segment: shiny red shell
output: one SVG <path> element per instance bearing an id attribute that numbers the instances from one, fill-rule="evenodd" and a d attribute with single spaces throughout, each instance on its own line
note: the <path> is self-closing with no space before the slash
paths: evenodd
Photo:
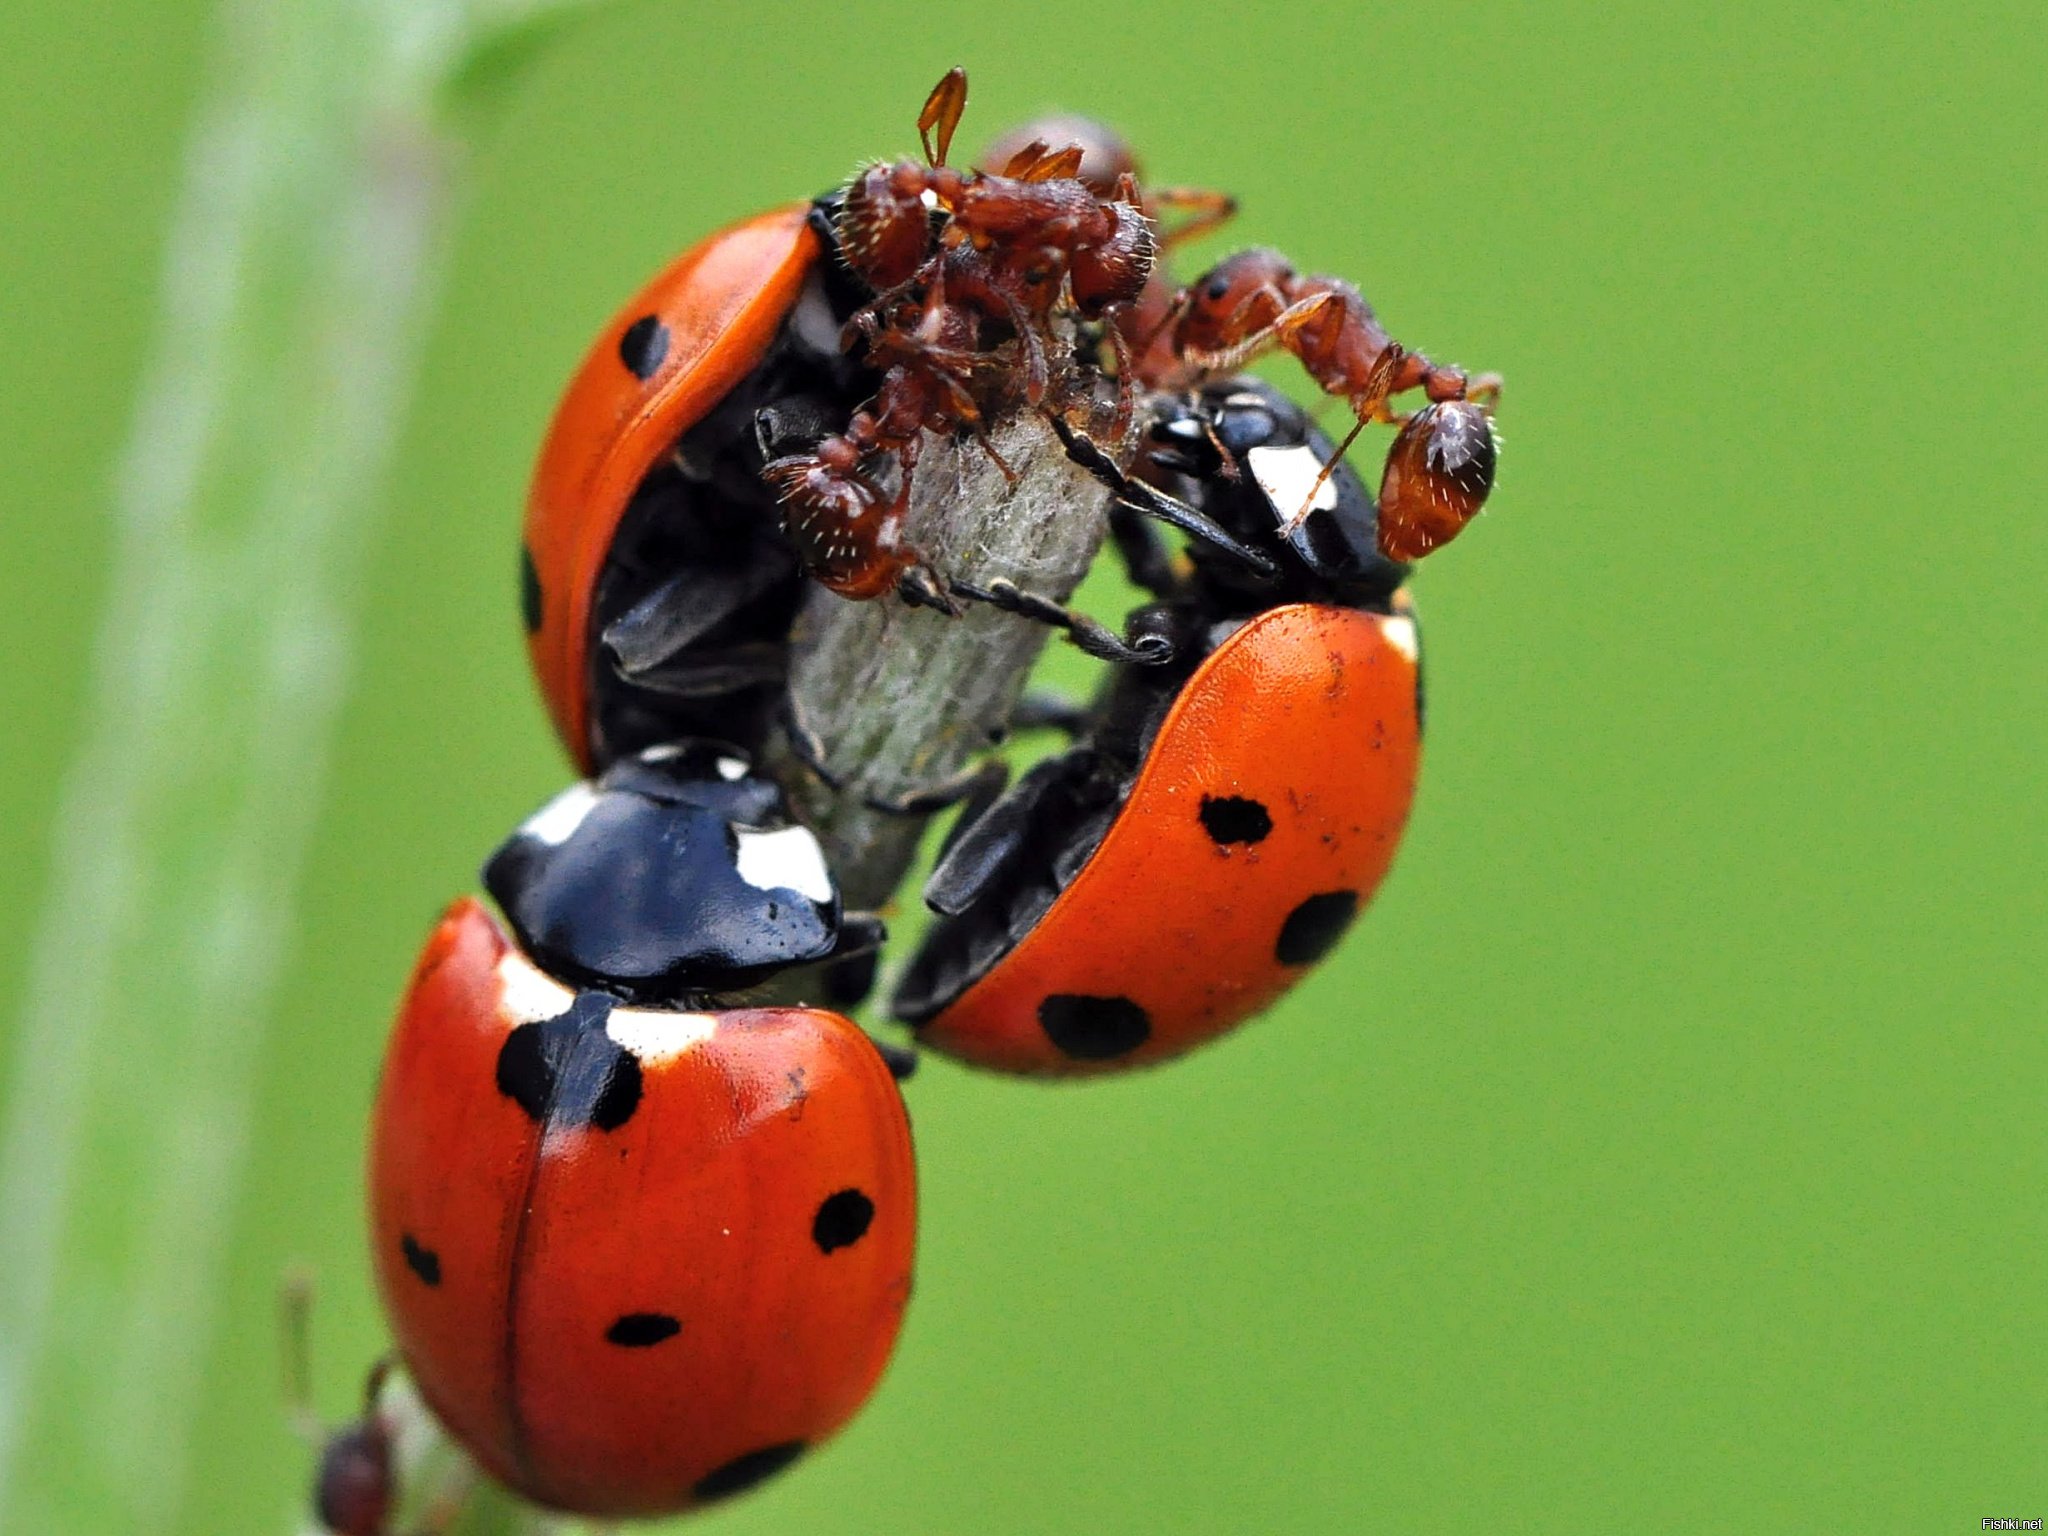
<path id="1" fill-rule="evenodd" d="M 891 1352 L 911 1285 L 916 1185 L 908 1124 L 897 1089 L 874 1046 L 853 1024 L 821 1010 L 768 1008 L 701 1014 L 627 1008 L 561 987 L 532 966 L 478 902 L 464 898 L 445 914 L 419 961 L 392 1037 L 374 1111 L 369 1177 L 376 1275 L 405 1365 L 433 1411 L 491 1474 L 541 1504 L 610 1518 L 666 1514 L 752 1486 L 840 1427 L 870 1394 Z M 630 1058 L 631 1104 L 612 1070 L 588 1117 L 565 1112 L 592 1074 L 559 1058 L 539 1114 L 522 1095 L 541 1056 L 514 1047 L 535 1044 L 573 1008 L 595 1009 L 602 1031 L 578 1037 Z"/>
<path id="2" fill-rule="evenodd" d="M 1060 1075 L 1115 1070 L 1178 1056 L 1268 1007 L 1333 946 L 1388 872 L 1408 815 L 1420 760 L 1417 631 L 1409 613 L 1384 615 L 1331 606 L 1292 603 L 1258 615 L 1207 658 L 1175 699 L 1118 817 L 1093 855 L 1014 949 L 919 1031 L 919 1042 L 972 1063 L 1010 1072 Z"/>
<path id="3" fill-rule="evenodd" d="M 531 484 L 525 522 L 524 594 L 531 661 L 557 731 L 580 768 L 593 770 L 588 715 L 590 627 L 595 588 L 622 516 L 638 486 L 661 457 L 762 361 L 822 251 L 819 239 L 807 224 L 808 204 L 768 212 L 714 234 L 667 266 L 608 323 L 575 374 L 554 416 Z"/>

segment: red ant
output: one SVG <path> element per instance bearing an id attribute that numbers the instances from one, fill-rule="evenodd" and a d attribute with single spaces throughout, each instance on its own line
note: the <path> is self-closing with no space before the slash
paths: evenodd
<path id="1" fill-rule="evenodd" d="M 1493 485 L 1498 460 L 1490 413 L 1502 386 L 1498 374 L 1470 378 L 1457 367 L 1441 367 L 1390 338 L 1355 285 L 1330 276 L 1300 276 L 1283 255 L 1269 249 L 1251 249 L 1228 258 L 1183 291 L 1166 318 L 1175 354 L 1204 370 L 1230 369 L 1274 345 L 1292 353 L 1323 391 L 1347 399 L 1357 419 L 1300 508 L 1280 531 L 1290 534 L 1307 517 L 1326 478 L 1369 421 L 1393 422 L 1401 427 L 1390 449 L 1380 491 L 1379 549 L 1392 560 L 1414 560 L 1449 541 L 1478 513 Z M 1388 408 L 1391 396 L 1420 387 L 1430 403 L 1408 416 L 1397 415 Z"/>
<path id="2" fill-rule="evenodd" d="M 925 282 L 942 266 L 954 301 L 1011 326 L 1025 352 L 1027 401 L 1041 404 L 1050 382 L 1043 333 L 1064 288 L 1081 317 L 1094 320 L 1139 297 L 1153 268 L 1154 236 L 1131 177 L 1122 175 L 1104 196 L 1076 177 L 1085 153 L 1079 144 L 1055 150 L 1036 138 L 1014 151 L 998 174 L 953 169 L 945 163 L 968 95 L 965 71 L 956 67 L 935 86 L 917 121 L 927 163 L 905 160 L 871 166 L 851 183 L 836 227 L 846 262 L 881 293 Z M 935 233 L 932 212 L 947 216 Z"/>
<path id="3" fill-rule="evenodd" d="M 1053 382 L 1048 356 L 1053 311 L 1065 294 L 1082 319 L 1108 322 L 1145 292 L 1153 271 L 1154 237 L 1132 174 L 1120 170 L 1110 199 L 1076 178 L 1087 152 L 1080 144 L 1054 150 L 1035 137 L 1009 156 L 1002 174 L 954 170 L 945 164 L 966 100 L 966 73 L 956 67 L 933 88 L 917 121 L 925 158 L 873 165 L 850 184 L 833 225 L 843 259 L 879 296 L 848 325 L 848 339 L 863 335 L 884 378 L 872 402 L 808 452 L 770 461 L 762 474 L 783 492 L 785 521 L 807 567 L 825 587 L 853 599 L 875 598 L 893 589 L 909 601 L 957 612 L 956 599 L 986 602 L 1065 629 L 1089 653 L 1113 661 L 1160 660 L 1156 646 L 1133 649 L 1093 622 L 1001 581 L 982 587 L 940 582 L 901 535 L 923 431 L 981 430 L 984 417 L 973 386 L 984 358 L 983 321 L 1005 324 L 1023 353 L 1024 399 L 1042 407 Z M 1059 432 L 1071 455 L 1145 512 L 1242 550 L 1202 515 L 1124 477 L 1108 457 L 1068 429 Z M 898 479 L 892 494 L 869 477 L 868 464 L 884 454 L 894 459 Z M 1058 410 L 1046 407 L 1056 428 L 1066 428 Z"/>
<path id="4" fill-rule="evenodd" d="M 1155 230 L 1157 250 L 1161 256 L 1222 226 L 1237 214 L 1236 198 L 1220 191 L 1186 186 L 1146 186 L 1130 145 L 1109 126 L 1082 116 L 1057 115 L 1033 121 L 1007 133 L 983 150 L 980 165 L 1008 164 L 1035 152 L 1043 156 L 1046 145 L 1066 145 L 1068 155 L 1079 152 L 1074 175 L 1100 198 L 1133 197 Z M 1149 389 L 1172 388 L 1189 381 L 1168 333 L 1180 288 L 1157 260 L 1139 296 L 1118 310 L 1109 340 L 1116 351 L 1119 374 Z M 1169 226 L 1165 217 L 1172 212 L 1182 216 Z"/>

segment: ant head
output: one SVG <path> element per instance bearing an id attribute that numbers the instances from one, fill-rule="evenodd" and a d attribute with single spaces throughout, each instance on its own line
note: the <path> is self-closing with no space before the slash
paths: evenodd
<path id="1" fill-rule="evenodd" d="M 884 292 L 909 280 L 925 261 L 933 246 L 932 214 L 926 199 L 927 178 L 924 169 L 913 162 L 877 163 L 858 174 L 849 185 L 834 226 L 845 262 L 874 289 Z"/>
<path id="2" fill-rule="evenodd" d="M 1286 290 L 1296 277 L 1294 267 L 1280 252 L 1255 247 L 1225 259 L 1187 288 L 1177 335 L 1182 352 L 1191 355 L 1227 355 L 1272 324 L 1286 307 Z"/>
<path id="3" fill-rule="evenodd" d="M 988 145 L 975 162 L 978 170 L 1011 175 L 1010 166 L 1034 147 L 1056 150 L 1073 145 L 1082 151 L 1077 177 L 1099 197 L 1115 196 L 1120 176 L 1137 174 L 1137 165 L 1128 144 L 1109 127 L 1092 119 L 1070 115 L 1056 115 L 1034 120 L 1006 133 Z"/>

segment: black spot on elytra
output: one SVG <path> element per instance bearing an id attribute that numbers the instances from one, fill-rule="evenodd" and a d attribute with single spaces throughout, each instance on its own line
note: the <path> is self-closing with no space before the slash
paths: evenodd
<path id="1" fill-rule="evenodd" d="M 1203 796 L 1198 816 L 1207 834 L 1219 846 L 1256 843 L 1265 839 L 1273 829 L 1272 817 L 1264 805 L 1256 799 L 1234 796 Z"/>
<path id="2" fill-rule="evenodd" d="M 537 1122 L 556 1125 L 590 1125 L 609 1132 L 627 1123 L 638 1105 L 643 1087 L 639 1060 L 611 1039 L 604 1027 L 614 1001 L 601 992 L 578 993 L 566 1012 L 551 1020 L 519 1025 L 507 1035 L 496 1062 L 496 1086 Z"/>
<path id="3" fill-rule="evenodd" d="M 1144 1009 L 1127 997 L 1054 994 L 1044 999 L 1037 1008 L 1038 1018 L 1049 1039 L 1064 1055 L 1083 1060 L 1105 1060 L 1126 1054 L 1144 1044 L 1150 1035 L 1150 1019 Z"/>
<path id="4" fill-rule="evenodd" d="M 626 1348 L 646 1348 L 660 1343 L 680 1333 L 681 1324 L 675 1317 L 659 1313 L 629 1313 L 621 1316 L 608 1328 L 605 1337 L 609 1343 Z"/>
<path id="5" fill-rule="evenodd" d="M 520 553 L 520 600 L 523 623 L 527 634 L 536 633 L 541 627 L 543 615 L 543 596 L 536 566 L 530 549 L 522 545 Z"/>
<path id="6" fill-rule="evenodd" d="M 764 1448 L 739 1456 L 703 1477 L 694 1485 L 693 1494 L 700 1502 L 725 1498 L 748 1490 L 788 1467 L 804 1454 L 807 1447 L 803 1441 L 793 1441 Z"/>
<path id="7" fill-rule="evenodd" d="M 1340 890 L 1310 896 L 1295 907 L 1282 925 L 1275 947 L 1276 957 L 1282 965 L 1307 966 L 1321 960 L 1338 941 L 1358 912 L 1359 894 L 1352 890 Z"/>
<path id="8" fill-rule="evenodd" d="M 622 335 L 619 346 L 620 357 L 625 366 L 643 381 L 651 378 L 665 360 L 671 344 L 671 333 L 656 315 L 646 315 L 634 321 Z"/>
<path id="9" fill-rule="evenodd" d="M 441 1279 L 441 1268 L 438 1255 L 432 1250 L 427 1248 L 408 1232 L 401 1235 L 401 1251 L 407 1265 L 422 1282 L 431 1287 L 438 1287 Z"/>
<path id="10" fill-rule="evenodd" d="M 868 1232 L 875 1212 L 873 1201 L 858 1189 L 848 1188 L 827 1197 L 821 1204 L 814 1218 L 812 1236 L 820 1251 L 827 1254 L 855 1243 Z"/>

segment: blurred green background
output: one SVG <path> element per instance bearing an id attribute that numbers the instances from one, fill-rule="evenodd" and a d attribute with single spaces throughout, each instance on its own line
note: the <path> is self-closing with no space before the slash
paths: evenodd
<path id="1" fill-rule="evenodd" d="M 2048 1032 L 2043 1029 L 2043 569 L 2041 84 L 2048 48 L 2037 7 L 1719 5 L 813 7 L 776 0 L 739 8 L 646 3 L 599 8 L 477 102 L 448 275 L 376 539 L 347 595 L 357 646 L 272 1016 L 244 1020 L 255 1100 L 246 1148 L 219 1187 L 179 1318 L 203 1368 L 159 1385 L 94 1267 L 133 1239 L 94 1215 L 153 1106 L 146 1051 L 91 1064 L 127 1110 L 79 1153 L 43 1373 L 30 1379 L 1 1529 L 209 1533 L 287 1530 L 308 1470 L 279 1416 L 273 1290 L 288 1259 L 318 1267 L 321 1404 L 338 1417 L 381 1339 L 359 1228 L 359 1141 L 388 1012 L 430 918 L 506 828 L 566 777 L 523 671 L 509 558 L 526 475 L 557 389 L 598 324 L 667 255 L 735 215 L 833 183 L 862 156 L 908 151 L 922 92 L 954 61 L 973 72 L 966 142 L 1051 105 L 1103 115 L 1130 133 L 1156 179 L 1229 187 L 1245 205 L 1233 234 L 1358 279 L 1403 340 L 1506 377 L 1504 480 L 1490 516 L 1419 577 L 1432 673 L 1425 788 L 1396 874 L 1342 952 L 1267 1020 L 1184 1064 L 1133 1080 L 1057 1089 L 981 1079 L 934 1060 L 910 1088 L 926 1191 L 919 1292 L 897 1360 L 870 1410 L 825 1454 L 701 1530 L 929 1533 L 1975 1529 L 1980 1516 L 2048 1516 Z M 150 338 L 183 138 L 207 93 L 209 7 L 191 0 L 13 1 L 0 18 L 0 466 L 0 722 L 0 1029 L 10 1040 L 52 861 L 49 825 L 90 704 L 84 664 L 106 595 L 110 486 Z M 97 1407 L 108 1394 L 166 1391 L 171 1436 L 134 1444 Z M 0 1102 L 36 1095 L 8 1049 Z M 147 1024 L 149 988 L 130 979 L 118 1005 Z"/>

